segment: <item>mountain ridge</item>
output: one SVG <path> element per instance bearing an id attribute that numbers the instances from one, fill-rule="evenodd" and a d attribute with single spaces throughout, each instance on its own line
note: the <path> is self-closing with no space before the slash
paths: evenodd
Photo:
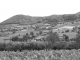
<path id="1" fill-rule="evenodd" d="M 33 17 L 35 16 L 23 15 L 24 14 L 15 15 L 0 23 L 1 25 L 10 24 L 32 24 L 40 22 L 44 22 L 56 24 L 56 23 L 62 21 L 60 22 L 66 21 L 64 22 L 69 21 L 71 22 L 72 21 L 80 20 L 80 12 L 79 12 L 75 14 L 70 14 L 56 15 L 45 16 L 43 17 L 37 16 Z"/>

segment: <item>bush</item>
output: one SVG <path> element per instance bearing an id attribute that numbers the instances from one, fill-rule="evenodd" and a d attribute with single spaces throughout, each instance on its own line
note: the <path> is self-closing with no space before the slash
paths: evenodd
<path id="1" fill-rule="evenodd" d="M 5 51 L 3 50 L 10 51 L 16 51 L 29 50 L 42 50 L 49 49 L 47 50 L 54 49 L 54 50 L 56 49 L 60 50 L 58 49 L 79 49 L 80 48 L 80 44 L 75 42 L 72 42 L 72 43 L 64 41 L 65 42 L 61 41 L 57 41 L 54 43 L 48 42 L 47 44 L 43 42 L 44 43 L 31 42 L 27 43 L 26 41 L 26 43 L 24 42 L 17 43 L 17 42 L 3 43 L 0 44 L 0 51 Z"/>
<path id="2" fill-rule="evenodd" d="M 69 37 L 65 34 L 63 34 L 63 37 L 64 41 L 69 41 Z"/>
<path id="3" fill-rule="evenodd" d="M 5 49 L 5 43 L 0 43 L 0 51 L 4 51 Z"/>
<path id="4" fill-rule="evenodd" d="M 76 43 L 80 43 L 80 34 L 77 34 L 75 39 Z"/>
<path id="5" fill-rule="evenodd" d="M 55 43 L 53 49 L 64 49 L 66 46 L 66 42 L 61 42 L 59 41 Z"/>
<path id="6" fill-rule="evenodd" d="M 70 46 L 66 49 L 80 49 L 80 45 L 76 43 L 69 45 Z"/>
<path id="7" fill-rule="evenodd" d="M 20 39 L 16 36 L 14 37 L 12 37 L 11 40 L 14 41 L 18 41 Z"/>

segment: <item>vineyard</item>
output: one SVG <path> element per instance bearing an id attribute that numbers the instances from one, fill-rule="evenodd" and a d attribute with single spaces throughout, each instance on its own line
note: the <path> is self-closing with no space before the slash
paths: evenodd
<path id="1" fill-rule="evenodd" d="M 25 50 L 21 52 L 17 51 L 18 52 L 10 51 L 0 51 L 0 60 L 80 60 L 80 50 L 38 50 L 40 51 L 36 50 L 32 50 L 28 51 L 29 50 Z"/>

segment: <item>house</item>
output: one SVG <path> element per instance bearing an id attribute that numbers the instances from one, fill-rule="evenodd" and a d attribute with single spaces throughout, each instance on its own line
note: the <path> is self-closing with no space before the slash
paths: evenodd
<path id="1" fill-rule="evenodd" d="M 43 24 L 46 26 L 50 26 L 51 25 L 47 23 Z"/>
<path id="2" fill-rule="evenodd" d="M 44 26 L 44 23 L 35 23 L 37 24 L 33 24 L 32 27 L 36 27 L 34 28 Z"/>
<path id="3" fill-rule="evenodd" d="M 41 32 L 45 33 L 49 33 L 49 30 L 44 30 Z"/>
<path id="4" fill-rule="evenodd" d="M 37 41 L 43 41 L 44 38 L 46 38 L 46 36 L 39 36 L 34 39 Z"/>

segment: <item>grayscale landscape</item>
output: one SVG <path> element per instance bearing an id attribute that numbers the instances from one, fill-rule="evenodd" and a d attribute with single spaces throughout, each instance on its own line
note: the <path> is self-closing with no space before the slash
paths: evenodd
<path id="1" fill-rule="evenodd" d="M 0 23 L 0 60 L 80 60 L 80 12 L 79 12 L 75 14 L 69 14 L 57 15 L 53 15 L 41 17 L 24 15 L 16 15 L 11 17 L 4 21 Z"/>

